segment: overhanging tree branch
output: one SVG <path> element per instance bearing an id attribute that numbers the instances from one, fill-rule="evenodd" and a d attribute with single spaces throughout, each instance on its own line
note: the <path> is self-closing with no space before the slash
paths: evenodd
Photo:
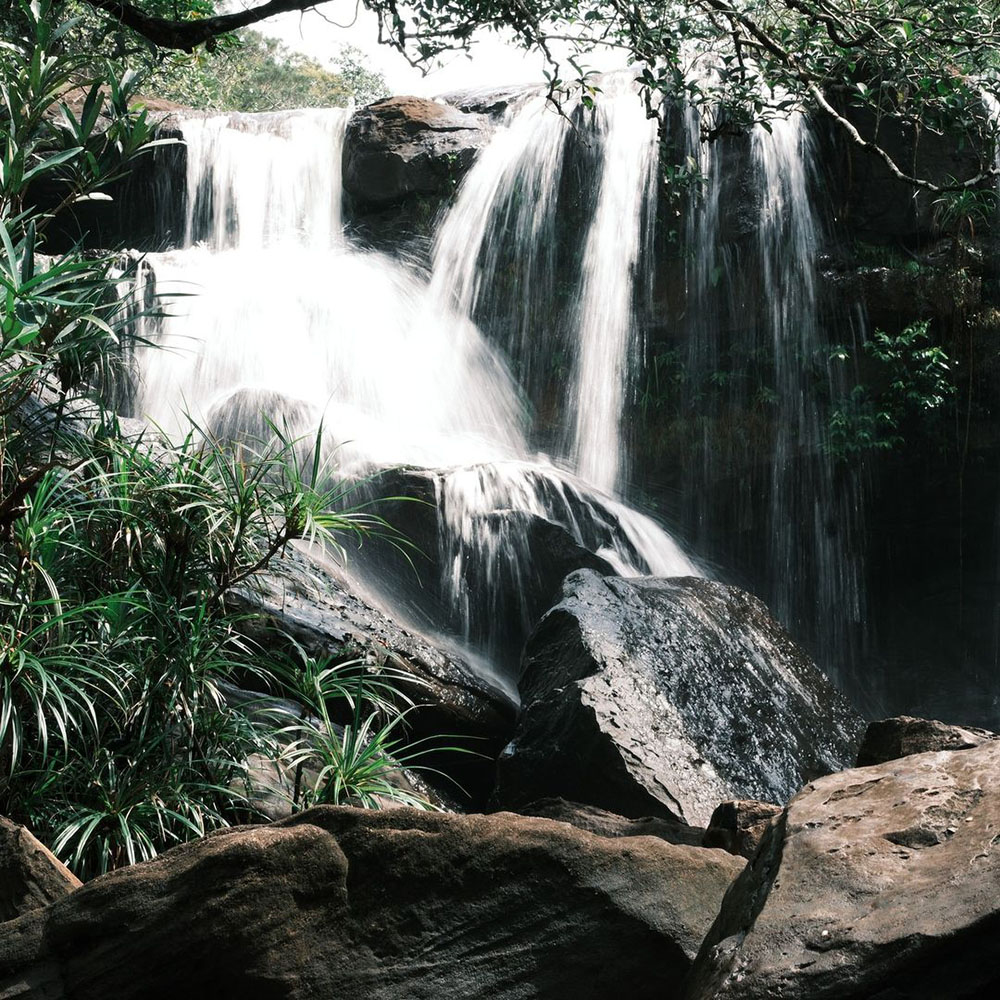
<path id="1" fill-rule="evenodd" d="M 541 49 L 550 63 L 550 94 L 562 83 L 549 42 L 560 39 L 572 42 L 577 55 L 596 44 L 624 48 L 633 61 L 647 66 L 644 83 L 653 90 L 677 92 L 689 86 L 680 76 L 683 46 L 701 42 L 711 51 L 721 38 L 740 72 L 735 97 L 760 109 L 768 87 L 816 104 L 854 144 L 876 155 L 896 178 L 922 190 L 939 191 L 978 186 L 998 171 L 981 166 L 975 178 L 943 185 L 904 170 L 874 137 L 865 137 L 844 111 L 831 103 L 831 94 L 846 83 L 850 102 L 925 128 L 955 121 L 955 112 L 976 101 L 976 73 L 997 74 L 984 55 L 1000 44 L 1000 0 L 966 0 L 931 8 L 906 0 L 785 0 L 766 4 L 747 0 L 691 0 L 674 4 L 643 0 L 412 0 L 405 19 L 395 0 L 357 0 L 379 17 L 379 36 L 419 67 L 444 52 L 468 48 L 475 29 L 504 27 L 514 33 L 522 47 Z M 310 11 L 333 0 L 257 0 L 257 5 L 231 13 L 189 20 L 148 15 L 141 0 L 81 0 L 160 47 L 189 51 L 218 37 L 283 13 Z M 863 66 L 874 74 L 866 89 L 854 67 Z M 965 112 L 966 125 L 976 117 Z M 734 97 L 728 89 L 720 99 Z"/>
<path id="2" fill-rule="evenodd" d="M 208 43 L 219 36 L 250 26 L 278 14 L 309 10 L 329 2 L 331 0 L 267 0 L 265 4 L 231 13 L 193 20 L 177 20 L 149 15 L 127 0 L 82 0 L 91 8 L 105 12 L 125 26 L 160 47 L 190 52 L 200 45 Z"/>

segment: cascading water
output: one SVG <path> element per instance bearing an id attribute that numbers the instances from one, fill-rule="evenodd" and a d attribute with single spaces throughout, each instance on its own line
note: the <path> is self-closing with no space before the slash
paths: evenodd
<path id="1" fill-rule="evenodd" d="M 759 532 L 739 552 L 731 539 L 725 539 L 722 558 L 731 566 L 742 563 L 768 605 L 800 637 L 809 641 L 825 669 L 844 675 L 864 617 L 862 512 L 857 484 L 837 474 L 819 401 L 824 384 L 835 395 L 822 331 L 816 279 L 822 228 L 811 192 L 814 157 L 812 138 L 805 117 L 795 112 L 752 130 L 748 143 L 702 141 L 701 113 L 689 108 L 685 118 L 687 152 L 697 160 L 704 185 L 687 219 L 686 240 L 688 249 L 685 336 L 689 391 L 687 405 L 702 413 L 700 455 L 688 485 L 688 519 L 701 551 L 711 551 L 718 523 L 728 524 L 734 537 L 754 524 Z M 729 505 L 713 511 L 704 498 L 729 490 Z M 726 189 L 726 175 L 747 177 L 738 193 Z M 741 200 L 740 214 L 719 205 L 721 196 Z"/>
<path id="2" fill-rule="evenodd" d="M 838 619 L 854 622 L 861 621 L 861 586 L 857 571 L 862 556 L 855 543 L 848 548 L 842 535 L 854 521 L 838 517 L 833 478 L 833 461 L 826 451 L 826 433 L 814 386 L 810 384 L 814 372 L 825 372 L 827 365 L 820 333 L 816 285 L 816 254 L 820 239 L 820 224 L 810 196 L 808 174 L 814 162 L 812 140 L 804 116 L 797 113 L 773 122 L 770 130 L 754 129 L 751 149 L 762 195 L 757 243 L 763 274 L 765 319 L 773 340 L 776 407 L 772 462 L 771 521 L 772 571 L 781 584 L 775 591 L 777 615 L 820 641 L 834 608 Z M 814 580 L 814 606 L 806 612 L 796 594 L 804 580 Z"/>
<path id="3" fill-rule="evenodd" d="M 202 240 L 215 250 L 237 247 L 242 250 L 260 249 L 281 241 L 322 251 L 342 243 L 341 188 L 340 168 L 347 110 L 334 109 L 285 113 L 230 115 L 185 119 L 182 127 L 187 154 L 185 247 Z M 293 146 L 296 155 L 288 157 Z"/>
<path id="4" fill-rule="evenodd" d="M 444 584 L 452 605 L 467 609 L 463 630 L 470 639 L 489 634 L 489 621 L 502 617 L 502 607 L 480 602 L 477 615 L 475 593 L 525 593 L 531 568 L 525 552 L 526 524 L 496 530 L 497 510 L 556 521 L 568 529 L 574 542 L 598 554 L 619 572 L 691 573 L 694 567 L 653 522 L 611 499 L 624 465 L 622 420 L 636 349 L 635 286 L 642 248 L 650 235 L 658 149 L 657 123 L 647 117 L 630 74 L 605 77 L 602 98 L 592 111 L 572 105 L 556 116 L 543 94 L 530 95 L 507 111 L 505 125 L 476 161 L 436 236 L 433 260 L 432 295 L 472 318 L 512 317 L 511 327 L 493 335 L 504 345 L 531 398 L 539 403 L 545 368 L 562 347 L 573 357 L 568 387 L 557 387 L 564 426 L 551 443 L 564 448 L 558 459 L 578 471 L 578 481 L 547 466 L 497 465 L 449 474 L 438 482 L 435 499 L 445 525 Z M 579 246 L 559 260 L 560 233 L 572 231 L 560 186 L 575 144 L 583 148 L 581 159 L 594 161 L 583 185 L 597 196 L 585 201 Z M 552 312 L 558 267 L 578 270 L 577 303 L 560 314 Z M 529 602 L 519 601 L 514 612 L 527 624 L 535 613 Z M 596 486 L 607 496 L 595 498 L 586 487 Z M 497 302 L 498 286 L 508 301 Z"/>
<path id="5" fill-rule="evenodd" d="M 634 285 L 643 243 L 644 217 L 655 196 L 658 159 L 658 133 L 656 120 L 649 117 L 630 86 L 595 108 L 603 155 L 598 200 L 584 252 L 582 285 L 577 320 L 578 335 L 572 392 L 575 415 L 572 454 L 577 468 L 583 477 L 609 493 L 619 489 L 624 464 L 622 424 L 627 392 L 631 382 L 631 359 L 638 355 L 633 307 Z"/>
<path id="6" fill-rule="evenodd" d="M 485 340 L 470 317 L 477 287 L 490 277 L 479 268 L 489 255 L 489 219 L 506 210 L 516 221 L 516 236 L 542 254 L 551 211 L 530 213 L 510 192 L 554 191 L 566 123 L 539 102 L 529 102 L 511 116 L 468 176 L 451 215 L 443 223 L 430 282 L 415 265 L 352 247 L 340 233 L 340 163 L 345 113 L 336 111 L 183 120 L 181 126 L 188 145 L 188 220 L 186 249 L 150 256 L 160 291 L 172 295 L 167 316 L 143 332 L 158 347 L 140 350 L 136 411 L 172 433 L 184 432 L 189 418 L 223 436 L 238 436 L 283 421 L 294 436 L 322 423 L 339 475 L 361 477 L 386 466 L 418 466 L 433 483 L 437 501 L 439 581 L 425 581 L 425 588 L 439 593 L 447 609 L 435 624 L 459 633 L 491 655 L 510 658 L 540 609 L 530 605 L 523 583 L 536 572 L 531 526 L 557 530 L 566 546 L 621 573 L 675 575 L 697 572 L 677 546 L 655 523 L 531 452 L 525 399 L 503 356 Z M 606 137 L 609 158 L 618 133 L 609 125 Z M 604 253 L 605 247 L 588 242 L 587 253 Z"/>

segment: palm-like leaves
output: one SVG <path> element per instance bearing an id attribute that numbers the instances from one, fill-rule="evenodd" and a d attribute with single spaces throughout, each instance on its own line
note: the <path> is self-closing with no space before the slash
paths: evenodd
<path id="1" fill-rule="evenodd" d="M 293 441 L 277 431 L 260 446 L 219 444 L 195 426 L 181 442 L 123 440 L 97 403 L 103 433 L 92 438 L 63 418 L 81 394 L 112 383 L 133 316 L 119 289 L 125 275 L 113 257 L 88 258 L 77 249 L 58 257 L 44 256 L 46 227 L 53 215 L 95 194 L 151 144 L 152 124 L 130 104 L 138 81 L 132 74 L 99 78 L 86 87 L 79 112 L 62 97 L 88 60 L 57 53 L 59 39 L 72 25 L 51 26 L 47 0 L 20 1 L 34 37 L 0 43 L 0 498 L 0 812 L 29 823 L 84 876 L 151 857 L 172 844 L 249 815 L 246 760 L 257 753 L 274 759 L 283 741 L 293 762 L 319 759 L 315 799 L 375 802 L 382 794 L 416 800 L 387 781 L 403 720 L 391 673 L 302 660 L 297 671 L 247 643 L 223 598 L 236 586 L 248 586 L 286 546 L 300 539 L 338 550 L 342 534 L 392 533 L 377 516 L 349 505 L 351 487 L 337 482 L 322 465 L 322 433 L 313 442 Z M 249 679 L 288 690 L 307 708 L 278 721 L 226 703 L 224 681 Z M 30 186 L 41 179 L 59 189 L 60 204 L 45 214 L 30 208 Z M 344 704 L 351 723 L 339 730 L 329 714 L 336 703 Z M 313 727 L 310 709 L 324 721 Z"/>

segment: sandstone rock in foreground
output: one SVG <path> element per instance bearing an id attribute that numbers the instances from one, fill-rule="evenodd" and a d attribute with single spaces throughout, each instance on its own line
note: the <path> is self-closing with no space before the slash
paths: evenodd
<path id="1" fill-rule="evenodd" d="M 403 810 L 379 812 L 322 806 L 275 825 L 235 829 L 172 850 L 156 860 L 97 879 L 58 902 L 12 921 L 0 937 L 0 996 L 28 995 L 56 1000 L 176 1000 L 177 996 L 267 1000 L 388 1000 L 563 997 L 604 1000 L 612 995 L 662 1000 L 678 996 L 682 979 L 741 863 L 723 852 L 675 846 L 653 838 L 607 839 L 555 822 L 506 814 L 458 816 Z"/>
<path id="2" fill-rule="evenodd" d="M 1000 741 L 991 741 L 975 749 L 924 754 L 826 777 L 809 785 L 788 805 L 785 816 L 769 830 L 754 861 L 730 890 L 695 967 L 687 1000 L 869 1000 L 970 1000 L 1000 995 Z"/>
<path id="3" fill-rule="evenodd" d="M 653 815 L 705 826 L 720 801 L 738 798 L 784 802 L 808 780 L 852 762 L 863 722 L 755 597 L 733 587 L 697 578 L 623 579 L 581 570 L 565 578 L 562 601 L 544 617 L 526 647 L 521 688 L 523 711 L 510 748 L 500 760 L 498 802 L 506 808 L 551 795 L 588 803 L 628 816 Z"/>

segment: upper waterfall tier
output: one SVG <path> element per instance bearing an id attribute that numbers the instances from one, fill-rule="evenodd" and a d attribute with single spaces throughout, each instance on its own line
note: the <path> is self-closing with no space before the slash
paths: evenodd
<path id="1" fill-rule="evenodd" d="M 344 132 L 349 112 L 343 108 L 262 114 L 232 114 L 182 119 L 181 126 L 187 151 L 185 246 L 204 241 L 215 250 L 233 248 L 252 250 L 286 243 L 322 251 L 342 242 L 342 153 Z"/>

